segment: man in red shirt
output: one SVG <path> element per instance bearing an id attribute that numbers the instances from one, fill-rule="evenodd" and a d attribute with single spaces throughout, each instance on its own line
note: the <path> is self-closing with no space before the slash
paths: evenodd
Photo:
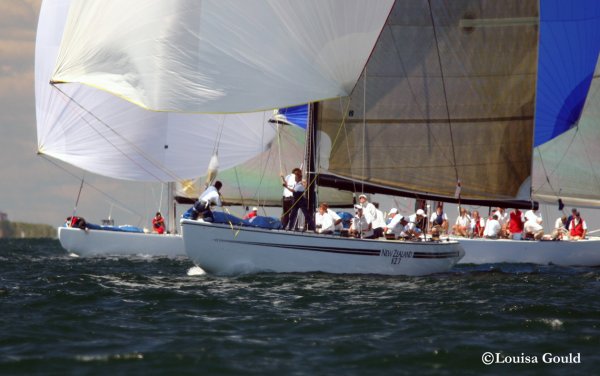
<path id="1" fill-rule="evenodd" d="M 163 234 L 165 230 L 165 227 L 164 220 L 160 212 L 157 212 L 156 215 L 152 221 L 153 231 L 154 232 L 159 234 Z"/>

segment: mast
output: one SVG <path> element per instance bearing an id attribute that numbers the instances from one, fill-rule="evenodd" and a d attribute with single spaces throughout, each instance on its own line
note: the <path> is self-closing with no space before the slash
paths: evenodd
<path id="1" fill-rule="evenodd" d="M 309 115 L 306 135 L 306 159 L 308 190 L 307 194 L 308 206 L 308 211 L 309 215 L 315 214 L 317 197 L 316 192 L 316 183 L 317 185 L 316 176 L 317 176 L 315 158 L 316 160 L 316 146 L 317 124 L 318 103 L 314 102 L 309 105 Z"/>

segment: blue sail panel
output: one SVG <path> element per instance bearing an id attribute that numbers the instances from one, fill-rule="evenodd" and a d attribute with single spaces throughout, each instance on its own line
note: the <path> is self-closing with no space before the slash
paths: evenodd
<path id="1" fill-rule="evenodd" d="M 600 50 L 600 1 L 594 0 L 567 1 L 561 0 L 541 0 L 540 5 L 540 18 L 538 72 L 535 124 L 534 146 L 541 145 L 567 131 L 576 124 L 581 114 L 588 92 Z"/>
<path id="2" fill-rule="evenodd" d="M 308 105 L 304 104 L 306 105 L 302 105 L 284 108 L 279 109 L 277 113 L 284 115 L 290 123 L 292 123 L 306 130 L 308 118 Z"/>

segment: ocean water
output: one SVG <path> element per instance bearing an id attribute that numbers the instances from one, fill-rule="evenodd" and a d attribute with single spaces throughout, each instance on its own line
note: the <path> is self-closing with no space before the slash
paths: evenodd
<path id="1" fill-rule="evenodd" d="M 600 269 L 507 264 L 457 267 L 450 272 L 426 277 L 393 277 L 320 274 L 262 274 L 231 277 L 217 277 L 198 273 L 188 259 L 99 257 L 95 258 L 71 258 L 55 240 L 0 240 L 0 375 L 416 375 L 493 374 L 599 374 L 600 361 Z M 493 364 L 484 365 L 490 355 Z"/>

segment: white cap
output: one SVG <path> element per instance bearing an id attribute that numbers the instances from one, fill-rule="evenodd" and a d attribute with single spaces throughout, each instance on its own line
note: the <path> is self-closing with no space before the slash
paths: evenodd
<path id="1" fill-rule="evenodd" d="M 418 209 L 416 212 L 416 215 L 424 216 L 425 214 L 425 213 L 422 209 Z"/>
<path id="2" fill-rule="evenodd" d="M 252 210 L 253 211 L 257 211 L 258 210 L 257 207 L 253 207 Z"/>
<path id="3" fill-rule="evenodd" d="M 366 198 L 368 197 L 364 194 L 360 194 L 362 195 L 359 195 L 359 199 L 362 198 L 368 199 Z"/>
<path id="4" fill-rule="evenodd" d="M 398 209 L 396 208 L 392 208 L 391 210 L 390 208 L 389 214 L 396 214 L 398 213 Z"/>
<path id="5" fill-rule="evenodd" d="M 359 210 L 361 210 L 364 208 L 360 205 L 356 205 L 353 207 L 357 210 L 361 209 Z"/>

